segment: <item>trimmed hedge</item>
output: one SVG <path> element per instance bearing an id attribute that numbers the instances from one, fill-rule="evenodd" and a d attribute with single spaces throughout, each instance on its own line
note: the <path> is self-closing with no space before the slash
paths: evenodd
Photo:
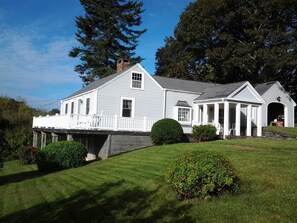
<path id="1" fill-rule="evenodd" d="M 156 122 L 152 127 L 150 135 L 152 140 L 154 144 L 158 145 L 167 144 L 171 144 L 176 143 L 181 141 L 183 136 L 183 130 L 179 122 L 173 119 L 165 118 L 167 119 L 162 119 Z"/>
<path id="2" fill-rule="evenodd" d="M 198 126 L 193 126 L 193 132 L 192 134 L 194 139 L 195 139 L 200 142 L 204 141 L 208 141 L 215 140 L 217 138 L 216 131 L 216 127 L 212 125 L 202 125 Z"/>
<path id="3" fill-rule="evenodd" d="M 37 165 L 39 170 L 43 172 L 49 172 L 77 167 L 84 166 L 85 158 L 87 154 L 87 149 L 81 143 L 74 141 L 61 141 L 59 142 L 55 142 L 48 145 L 41 150 L 37 154 Z"/>
<path id="4" fill-rule="evenodd" d="M 167 168 L 167 181 L 177 193 L 180 199 L 201 198 L 210 198 L 221 194 L 225 192 L 236 192 L 239 185 L 238 179 L 235 174 L 235 171 L 228 159 L 219 154 L 210 152 L 186 152 L 171 162 Z"/>

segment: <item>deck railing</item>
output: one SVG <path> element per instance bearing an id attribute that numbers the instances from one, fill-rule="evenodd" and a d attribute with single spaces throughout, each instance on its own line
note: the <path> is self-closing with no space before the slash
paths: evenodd
<path id="1" fill-rule="evenodd" d="M 112 116 L 92 115 L 56 115 L 54 116 L 43 116 L 33 118 L 33 128 L 44 128 L 67 129 L 74 129 L 97 130 L 122 131 L 133 131 L 150 132 L 152 125 L 158 120 L 145 117 L 130 118 L 124 117 L 119 117 L 116 115 Z"/>
<path id="2" fill-rule="evenodd" d="M 94 115 L 56 115 L 52 116 L 41 116 L 33 118 L 33 128 L 42 128 L 65 129 L 73 129 L 92 130 L 115 131 L 131 131 L 146 132 L 150 132 L 153 125 L 159 119 L 153 119 L 145 117 L 138 117 L 134 118 L 120 117 L 116 115 L 112 116 Z M 197 125 L 204 125 L 209 124 L 214 125 L 217 129 L 217 133 L 218 135 L 222 133 L 222 126 L 218 123 L 211 123 L 195 122 L 193 121 L 192 125 L 184 126 L 183 125 L 184 133 L 192 134 L 192 126 Z"/>

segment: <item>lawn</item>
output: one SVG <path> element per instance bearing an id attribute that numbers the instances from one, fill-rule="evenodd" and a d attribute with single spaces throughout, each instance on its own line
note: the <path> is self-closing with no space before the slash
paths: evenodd
<path id="1" fill-rule="evenodd" d="M 4 169 L 0 171 L 0 222 L 140 222 L 297 222 L 297 140 L 251 140 L 223 140 L 205 143 L 195 143 L 181 144 L 153 147 L 128 153 L 105 160 L 92 163 L 84 167 L 43 175 L 39 174 L 35 165 L 22 166 L 16 161 L 4 163 Z M 169 161 L 185 150 L 207 150 L 216 151 L 223 154 L 229 158 L 235 167 L 241 182 L 240 191 L 235 195 L 227 195 L 211 200 L 201 200 L 181 201 L 177 200 L 173 191 L 164 182 L 164 169 Z"/>
<path id="2" fill-rule="evenodd" d="M 284 127 L 286 128 L 282 127 L 272 126 L 267 126 L 269 127 L 265 127 L 264 130 L 272 132 L 279 133 L 279 134 L 294 138 L 297 138 L 297 128 L 291 127 Z"/>

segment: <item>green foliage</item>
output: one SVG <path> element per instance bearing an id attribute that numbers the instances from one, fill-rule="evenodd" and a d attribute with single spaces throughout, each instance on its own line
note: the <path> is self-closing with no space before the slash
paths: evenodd
<path id="1" fill-rule="evenodd" d="M 182 14 L 174 32 L 174 36 L 165 39 L 165 46 L 159 49 L 156 54 L 156 74 L 164 76 L 213 82 L 218 83 L 228 83 L 247 80 L 253 84 L 276 80 L 279 81 L 295 100 L 297 99 L 297 81 L 295 73 L 297 65 L 296 57 L 297 33 L 297 1 L 277 0 L 248 1 L 242 0 L 230 0 L 226 1 L 216 0 L 198 0 L 189 4 L 189 5 Z"/>
<path id="2" fill-rule="evenodd" d="M 212 125 L 201 125 L 199 126 L 193 126 L 193 135 L 194 139 L 195 139 L 200 142 L 204 141 L 208 141 L 215 140 L 217 136 L 216 135 L 216 127 Z"/>
<path id="3" fill-rule="evenodd" d="M 236 192 L 239 186 L 237 177 L 236 177 L 234 169 L 231 164 L 230 161 L 221 155 L 211 152 L 188 152 L 184 153 L 170 163 L 167 169 L 167 180 L 172 187 L 177 193 L 179 197 L 183 199 L 198 198 L 208 198 L 220 195 L 225 192 Z"/>
<path id="4" fill-rule="evenodd" d="M 31 146 L 27 146 L 29 147 L 24 147 L 24 148 L 19 150 L 18 153 L 19 158 L 22 163 L 23 164 L 28 165 L 26 164 L 31 164 L 36 162 L 36 155 L 39 150 L 38 148 Z"/>
<path id="5" fill-rule="evenodd" d="M 0 148 L 2 155 L 3 153 L 3 158 L 8 159 L 13 159 L 18 158 L 18 150 L 31 144 L 32 136 L 32 122 L 33 116 L 37 116 L 41 113 L 33 109 L 28 106 L 25 102 L 21 101 L 17 101 L 13 99 L 5 97 L 0 97 Z"/>
<path id="6" fill-rule="evenodd" d="M 75 141 L 58 141 L 60 142 L 55 142 L 48 145 L 41 150 L 37 154 L 37 163 L 38 169 L 42 172 L 48 172 L 77 167 L 83 166 L 87 152 L 86 148 L 80 143 Z"/>
<path id="7" fill-rule="evenodd" d="M 138 38 L 147 30 L 137 30 L 133 28 L 139 26 L 142 24 L 141 16 L 143 3 L 132 0 L 127 1 L 117 0 L 79 0 L 85 11 L 85 16 L 80 16 L 76 17 L 76 25 L 78 29 L 76 35 L 76 39 L 81 43 L 81 47 L 75 47 L 69 52 L 69 56 L 74 57 L 79 57 L 82 63 L 75 66 L 75 71 L 79 73 L 81 78 L 85 84 L 88 84 L 96 79 L 104 77 L 109 75 L 115 73 L 116 63 L 117 59 L 130 59 L 133 64 L 141 61 L 142 57 L 134 57 L 135 53 L 133 52 L 136 48 L 138 44 Z"/>
<path id="8" fill-rule="evenodd" d="M 154 144 L 159 145 L 166 144 L 170 144 L 180 142 L 183 136 L 183 130 L 179 122 L 173 119 L 166 118 L 158 121 L 153 125 L 151 131 L 150 135 L 152 140 Z"/>

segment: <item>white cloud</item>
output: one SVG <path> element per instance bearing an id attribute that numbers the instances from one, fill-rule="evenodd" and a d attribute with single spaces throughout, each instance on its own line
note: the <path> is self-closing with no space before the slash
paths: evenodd
<path id="1" fill-rule="evenodd" d="M 69 50 L 76 44 L 74 37 L 59 37 L 58 33 L 48 37 L 44 35 L 38 35 L 43 31 L 36 24 L 23 26 L 24 27 L 16 28 L 8 27 L 0 23 L 0 28 L 2 31 L 0 35 L 0 94 L 4 94 L 13 97 L 17 94 L 26 97 L 34 97 L 32 92 L 36 92 L 39 97 L 48 97 L 51 93 L 51 91 L 55 91 L 55 86 L 72 84 L 74 90 L 81 86 L 81 81 L 78 76 L 78 74 L 73 71 L 74 65 L 80 61 L 68 57 Z M 42 96 L 43 92 L 37 93 L 41 85 L 46 89 L 48 88 L 47 95 Z M 59 98 L 65 97 L 67 95 L 60 95 Z"/>

